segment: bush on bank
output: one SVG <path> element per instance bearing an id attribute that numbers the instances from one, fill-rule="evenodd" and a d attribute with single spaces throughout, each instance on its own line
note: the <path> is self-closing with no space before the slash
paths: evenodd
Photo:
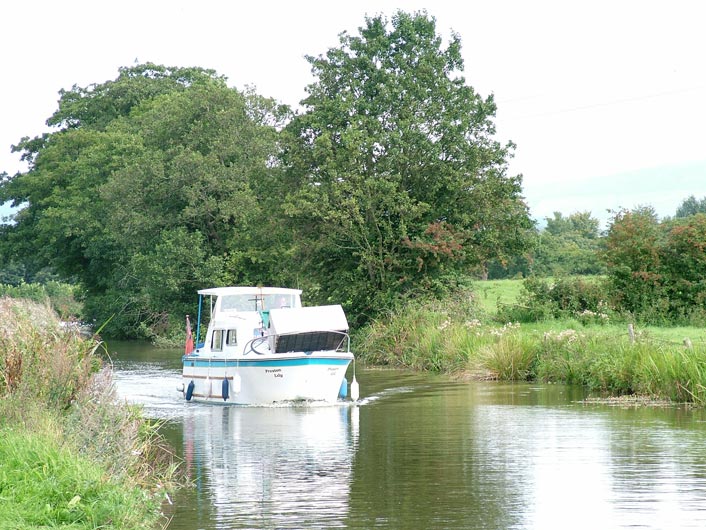
<path id="1" fill-rule="evenodd" d="M 174 486 L 175 468 L 174 459 L 154 426 L 145 421 L 138 409 L 119 402 L 115 395 L 108 368 L 103 367 L 98 352 L 101 344 L 94 340 L 84 340 L 75 332 L 61 327 L 56 315 L 47 305 L 2 297 L 0 303 L 0 470 L 0 528 L 35 528 L 110 529 L 147 528 L 153 526 L 161 515 L 159 509 L 167 490 Z"/>
<path id="2" fill-rule="evenodd" d="M 0 284 L 0 297 L 6 296 L 17 299 L 30 300 L 43 305 L 48 305 L 56 312 L 60 319 L 67 321 L 74 321 L 80 318 L 82 311 L 82 304 L 79 300 L 80 296 L 80 291 L 78 286 L 56 281 L 49 281 L 45 283 L 20 283 L 16 285 Z"/>

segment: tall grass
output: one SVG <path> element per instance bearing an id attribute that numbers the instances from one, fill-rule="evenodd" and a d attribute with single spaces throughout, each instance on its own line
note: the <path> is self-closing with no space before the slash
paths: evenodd
<path id="1" fill-rule="evenodd" d="M 63 330 L 55 314 L 50 307 L 44 304 L 21 302 L 6 297 L 0 299 L 0 314 L 3 318 L 0 327 L 0 375 L 0 396 L 9 393 L 60 408 L 67 408 L 81 389 L 85 387 L 100 366 L 100 358 L 94 353 L 99 343 L 82 340 L 73 333 Z"/>
<path id="2" fill-rule="evenodd" d="M 635 342 L 631 341 L 626 328 L 606 325 L 590 325 L 582 320 L 566 320 L 528 326 L 508 323 L 502 326 L 482 324 L 476 317 L 473 306 L 453 300 L 447 304 L 436 302 L 419 303 L 375 321 L 356 336 L 356 350 L 359 358 L 366 363 L 450 373 L 462 373 L 468 377 L 483 379 L 558 382 L 582 385 L 597 393 L 614 395 L 637 394 L 706 406 L 706 341 L 699 339 L 687 348 L 680 341 L 666 340 L 654 336 L 654 331 L 638 333 Z"/>
<path id="3" fill-rule="evenodd" d="M 537 372 L 538 379 L 549 381 L 560 381 L 585 385 L 591 390 L 611 394 L 639 394 L 681 402 L 690 402 L 700 405 L 706 405 L 706 346 L 700 344 L 690 348 L 680 344 L 653 340 L 648 337 L 640 337 L 634 344 L 628 336 L 602 335 L 588 332 L 573 335 L 574 340 L 562 339 L 557 335 L 545 340 Z"/>
<path id="4" fill-rule="evenodd" d="M 362 361 L 371 364 L 414 369 L 446 372 L 462 369 L 466 364 L 470 354 L 476 346 L 473 334 L 466 333 L 466 327 L 478 321 L 474 318 L 476 314 L 475 302 L 466 294 L 461 294 L 456 298 L 445 303 L 433 301 L 413 302 L 403 310 L 394 311 L 374 321 L 358 333 L 355 338 L 358 354 Z"/>
<path id="5" fill-rule="evenodd" d="M 479 349 L 477 360 L 478 365 L 491 377 L 495 379 L 514 381 L 526 381 L 534 378 L 538 356 L 536 343 L 529 337 L 515 331 L 499 334 L 495 339 L 488 342 Z"/>
<path id="6" fill-rule="evenodd" d="M 145 421 L 138 409 L 119 402 L 115 396 L 109 367 L 103 367 L 99 356 L 100 342 L 83 339 L 76 333 L 62 329 L 54 312 L 44 304 L 0 298 L 0 499 L 5 499 L 5 491 L 11 491 L 11 509 L 0 510 L 0 528 L 132 528 L 149 527 L 159 516 L 159 506 L 164 497 L 164 491 L 175 486 L 175 465 L 173 456 L 153 425 Z"/>

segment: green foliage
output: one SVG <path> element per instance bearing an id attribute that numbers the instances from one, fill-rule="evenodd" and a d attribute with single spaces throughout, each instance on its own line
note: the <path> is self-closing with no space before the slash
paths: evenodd
<path id="1" fill-rule="evenodd" d="M 49 281 L 43 284 L 37 283 L 27 283 L 21 282 L 15 285 L 9 285 L 0 283 L 0 297 L 6 296 L 12 298 L 29 300 L 43 304 L 49 304 L 53 310 L 57 313 L 60 319 L 67 321 L 75 321 L 81 319 L 82 311 L 82 305 L 79 300 L 80 296 L 80 291 L 77 286 L 54 281 Z"/>
<path id="2" fill-rule="evenodd" d="M 606 283 L 599 278 L 567 277 L 555 281 L 534 277 L 530 277 L 523 282 L 523 288 L 516 303 L 504 305 L 499 305 L 497 317 L 498 321 L 533 322 L 541 321 L 547 319 L 574 318 L 587 324 L 607 322 L 610 313 L 606 298 Z"/>
<path id="3" fill-rule="evenodd" d="M 23 139 L 16 148 L 30 164 L 29 172 L 5 179 L 0 186 L 0 200 L 12 200 L 19 209 L 12 225 L 3 226 L 3 248 L 34 267 L 49 266 L 66 278 L 76 278 L 84 288 L 87 318 L 100 323 L 109 322 L 104 332 L 114 336 L 137 336 L 145 324 L 161 329 L 173 311 L 182 314 L 199 287 L 245 282 L 278 283 L 289 274 L 278 260 L 291 242 L 285 230 L 274 236 L 271 228 L 277 224 L 278 200 L 271 187 L 277 171 L 272 162 L 277 151 L 277 130 L 289 110 L 265 98 L 226 87 L 225 80 L 209 70 L 170 68 L 148 64 L 121 69 L 118 79 L 62 93 L 58 110 L 48 122 L 62 129 L 32 140 Z"/>
<path id="4" fill-rule="evenodd" d="M 693 195 L 691 195 L 681 203 L 676 212 L 676 218 L 683 218 L 700 213 L 702 214 L 706 214 L 706 196 L 699 200 Z"/>
<path id="5" fill-rule="evenodd" d="M 647 207 L 634 210 L 617 212 L 611 222 L 606 243 L 606 260 L 611 288 L 617 306 L 634 313 L 646 313 L 655 305 L 664 299 L 660 270 L 661 261 L 660 248 L 663 237 L 656 214 L 652 208 Z"/>
<path id="6" fill-rule="evenodd" d="M 493 140 L 495 104 L 492 98 L 483 99 L 464 81 L 460 38 L 454 34 L 445 48 L 436 32 L 435 20 L 424 15 L 399 12 L 389 21 L 380 16 L 367 19 L 358 35 L 341 34 L 339 47 L 330 49 L 325 55 L 309 58 L 316 82 L 308 87 L 305 112 L 295 117 L 286 129 L 284 157 L 288 193 L 286 210 L 301 242 L 299 249 L 302 261 L 328 295 L 345 302 L 356 314 L 369 315 L 392 305 L 401 293 L 431 290 L 451 273 L 484 264 L 494 258 L 504 258 L 524 250 L 532 225 L 521 197 L 521 178 L 505 175 L 512 145 L 502 146 Z"/>
<path id="7" fill-rule="evenodd" d="M 609 230 L 606 243 L 606 258 L 611 292 L 616 306 L 631 313 L 644 322 L 661 323 L 675 323 L 679 322 L 702 323 L 706 321 L 706 214 L 696 214 L 680 219 L 659 223 L 653 210 L 649 208 L 616 213 Z"/>
<path id="8" fill-rule="evenodd" d="M 604 267 L 601 260 L 601 239 L 599 235 L 599 221 L 591 216 L 589 212 L 576 212 L 564 218 L 560 212 L 555 212 L 553 218 L 547 218 L 547 227 L 540 232 L 537 244 L 533 252 L 532 273 L 541 276 L 584 275 L 595 275 L 604 273 Z"/>
<path id="9" fill-rule="evenodd" d="M 662 270 L 665 280 L 665 289 L 671 303 L 670 308 L 673 313 L 693 313 L 700 308 L 702 319 L 706 310 L 706 213 L 699 213 L 682 220 L 677 220 L 670 224 L 666 236 L 662 262 Z"/>
<path id="10" fill-rule="evenodd" d="M 212 70 L 206 70 L 199 68 L 176 68 L 148 63 L 120 68 L 118 78 L 99 85 L 93 84 L 84 88 L 74 85 L 71 90 L 61 90 L 58 110 L 48 120 L 48 125 L 61 127 L 67 129 L 88 127 L 92 129 L 103 130 L 120 117 L 128 116 L 134 108 L 146 101 L 152 100 L 162 95 L 187 90 L 192 87 L 215 80 L 224 83 L 225 79 L 219 76 Z"/>

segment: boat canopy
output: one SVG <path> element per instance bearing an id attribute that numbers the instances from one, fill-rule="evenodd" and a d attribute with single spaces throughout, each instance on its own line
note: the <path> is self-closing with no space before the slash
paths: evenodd
<path id="1" fill-rule="evenodd" d="M 199 290 L 197 294 L 211 296 L 234 295 L 275 295 L 279 294 L 288 295 L 301 295 L 303 290 L 289 288 L 269 287 L 235 286 L 231 286 L 229 287 L 224 287 L 210 288 Z"/>
<path id="2" fill-rule="evenodd" d="M 220 315 L 226 315 L 239 312 L 266 311 L 275 308 L 301 308 L 301 290 L 288 288 L 242 286 L 244 287 L 222 287 L 199 290 L 200 299 L 204 296 L 211 296 L 211 314 L 216 318 Z"/>

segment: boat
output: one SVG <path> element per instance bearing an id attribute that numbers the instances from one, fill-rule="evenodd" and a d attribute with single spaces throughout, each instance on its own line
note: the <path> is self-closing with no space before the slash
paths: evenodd
<path id="1" fill-rule="evenodd" d="M 198 290 L 199 298 L 195 345 L 188 314 L 186 318 L 186 343 L 183 358 L 182 384 L 178 387 L 186 401 L 196 401 L 246 405 L 265 405 L 287 402 L 315 401 L 335 402 L 348 396 L 347 369 L 353 361 L 353 377 L 350 387 L 350 399 L 358 400 L 358 386 L 355 376 L 354 356 L 351 352 L 348 323 L 341 305 L 303 307 L 301 303 L 302 290 L 290 288 L 233 286 Z M 206 308 L 209 312 L 207 329 L 202 342 L 198 342 L 201 335 L 201 324 Z"/>

